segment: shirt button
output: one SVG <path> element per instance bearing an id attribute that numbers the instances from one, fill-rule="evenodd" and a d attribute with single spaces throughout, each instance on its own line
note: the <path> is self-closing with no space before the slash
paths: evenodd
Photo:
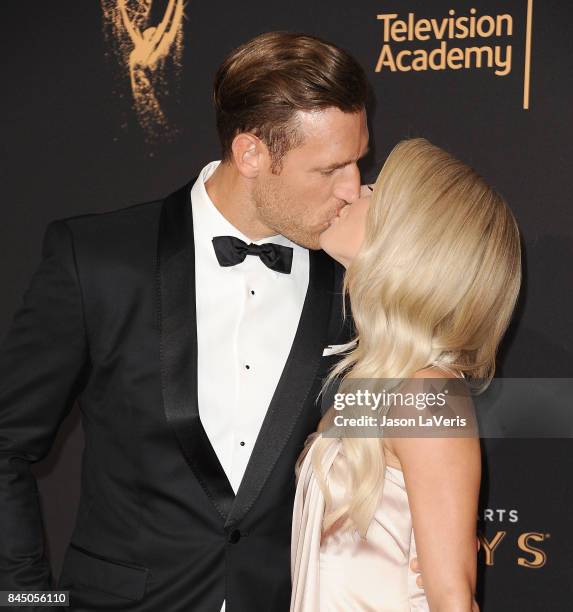
<path id="1" fill-rule="evenodd" d="M 251 295 L 255 295 L 255 291 L 253 290 L 250 291 Z"/>
<path id="2" fill-rule="evenodd" d="M 246 364 L 245 363 L 245 367 L 247 370 L 250 369 L 250 365 Z"/>
<path id="3" fill-rule="evenodd" d="M 228 537 L 228 542 L 233 544 L 238 543 L 241 537 L 241 533 L 238 529 L 234 529 L 236 530 L 231 531 Z"/>
<path id="4" fill-rule="evenodd" d="M 240 444 L 241 446 L 245 446 L 245 442 L 243 441 L 241 441 Z"/>

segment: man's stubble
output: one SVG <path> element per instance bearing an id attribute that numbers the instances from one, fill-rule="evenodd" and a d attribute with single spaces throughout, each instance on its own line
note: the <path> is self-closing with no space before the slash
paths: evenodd
<path id="1" fill-rule="evenodd" d="M 263 223 L 277 234 L 281 234 L 293 242 L 308 249 L 315 250 L 320 249 L 319 240 L 319 232 L 311 231 L 303 225 L 304 219 L 295 213 L 293 203 L 285 192 L 276 185 L 269 182 L 261 183 L 259 182 L 253 191 L 253 199 L 259 218 Z"/>

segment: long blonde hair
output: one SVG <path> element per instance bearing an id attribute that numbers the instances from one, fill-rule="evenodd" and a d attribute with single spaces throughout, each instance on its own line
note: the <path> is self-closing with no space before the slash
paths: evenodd
<path id="1" fill-rule="evenodd" d="M 521 252 L 518 225 L 504 199 L 473 169 L 422 137 L 402 141 L 392 150 L 379 174 L 371 197 L 363 244 L 344 275 L 344 291 L 350 298 L 358 343 L 330 372 L 326 385 L 336 377 L 370 379 L 403 379 L 428 366 L 437 366 L 462 375 L 469 380 L 480 380 L 484 389 L 494 376 L 496 351 L 509 323 L 518 296 L 521 280 Z M 353 524 L 361 536 L 365 536 L 379 500 L 384 482 L 385 461 L 380 439 L 341 437 L 351 479 L 346 502 L 334 512 L 326 512 L 323 527 L 327 529 L 340 519 L 348 526 Z M 330 498 L 322 468 L 322 458 L 333 439 L 320 436 L 311 460 L 329 508 Z M 331 407 L 321 421 L 318 431 L 323 431 L 332 421 L 333 411 Z M 297 474 L 308 447 L 308 443 L 297 464 Z"/>

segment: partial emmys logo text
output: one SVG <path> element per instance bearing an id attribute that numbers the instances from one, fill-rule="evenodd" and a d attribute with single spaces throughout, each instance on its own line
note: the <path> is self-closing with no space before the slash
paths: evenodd
<path id="1" fill-rule="evenodd" d="M 483 553 L 485 566 L 494 566 L 498 549 L 511 547 L 517 550 L 516 561 L 519 566 L 531 569 L 538 569 L 544 567 L 547 561 L 547 554 L 543 549 L 544 542 L 551 538 L 551 534 L 537 531 L 524 531 L 516 533 L 513 526 L 519 522 L 518 509 L 485 508 L 482 514 L 481 521 L 484 529 L 493 523 L 499 523 L 502 529 L 492 532 L 487 528 L 488 534 L 482 532 L 478 534 L 480 556 Z"/>

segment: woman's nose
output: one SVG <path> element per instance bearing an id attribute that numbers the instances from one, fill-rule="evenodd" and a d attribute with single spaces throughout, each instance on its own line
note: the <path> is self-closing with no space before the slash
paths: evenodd
<path id="1" fill-rule="evenodd" d="M 362 184 L 360 188 L 360 199 L 369 197 L 372 195 L 373 187 L 372 185 L 366 184 Z"/>
<path id="2" fill-rule="evenodd" d="M 372 191 L 370 190 L 368 185 L 365 184 L 360 186 L 359 190 L 357 190 L 352 198 L 347 201 L 351 203 L 355 202 L 364 198 L 370 197 L 372 195 Z"/>

